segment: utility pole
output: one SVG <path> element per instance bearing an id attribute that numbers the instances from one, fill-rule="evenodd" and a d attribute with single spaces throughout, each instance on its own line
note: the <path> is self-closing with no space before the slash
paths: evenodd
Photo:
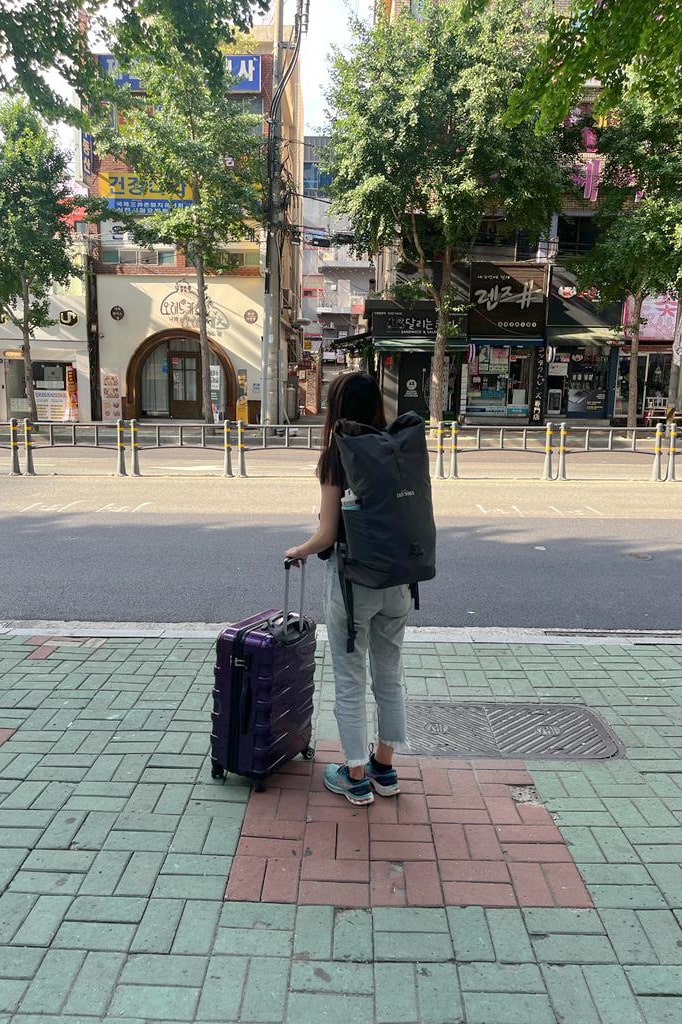
<path id="1" fill-rule="evenodd" d="M 274 424 L 279 423 L 279 393 L 281 333 L 281 278 L 280 274 L 281 218 L 281 142 L 282 132 L 281 97 L 278 103 L 278 92 L 283 76 L 283 48 L 284 0 L 275 0 L 274 11 L 273 70 L 273 100 L 271 106 L 269 126 L 267 178 L 268 182 L 264 320 L 262 363 L 262 398 L 261 423 Z"/>
<path id="2" fill-rule="evenodd" d="M 262 342 L 262 393 L 261 422 L 265 424 L 279 423 L 281 398 L 281 255 L 285 230 L 282 196 L 282 101 L 286 87 L 292 76 L 298 63 L 302 39 L 308 28 L 310 0 L 297 0 L 293 43 L 288 43 L 286 63 L 284 57 L 284 0 L 274 0 L 273 91 L 269 119 L 267 174 L 268 189 L 267 200 L 265 288 L 264 305 L 264 328 Z"/>

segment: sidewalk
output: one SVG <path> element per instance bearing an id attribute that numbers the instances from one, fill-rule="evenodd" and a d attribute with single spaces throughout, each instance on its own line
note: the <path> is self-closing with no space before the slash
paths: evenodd
<path id="1" fill-rule="evenodd" d="M 402 796 L 358 810 L 326 793 L 320 782 L 321 765 L 334 756 L 331 671 L 325 642 L 319 646 L 318 757 L 313 765 L 295 761 L 260 795 L 234 777 L 223 785 L 211 779 L 206 756 L 213 673 L 213 644 L 209 639 L 32 637 L 10 634 L 0 640 L 0 1024 L 185 1021 L 278 1024 L 679 1024 L 682 1008 L 682 645 L 633 643 L 409 643 L 404 665 L 411 700 L 584 703 L 606 719 L 624 748 L 623 756 L 606 761 L 404 758 Z"/>

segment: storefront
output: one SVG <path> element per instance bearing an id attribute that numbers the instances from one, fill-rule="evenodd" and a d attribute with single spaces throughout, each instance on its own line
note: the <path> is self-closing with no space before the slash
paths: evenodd
<path id="1" fill-rule="evenodd" d="M 473 262 L 470 269 L 470 310 L 468 318 L 469 356 L 463 387 L 466 391 L 465 418 L 468 423 L 492 423 L 512 421 L 521 424 L 540 424 L 543 418 L 546 380 L 545 343 L 544 339 L 547 286 L 547 267 L 542 264 L 494 264 L 486 262 Z"/>
<path id="2" fill-rule="evenodd" d="M 550 294 L 546 335 L 548 348 L 546 418 L 550 421 L 566 420 L 609 423 L 612 415 L 618 359 L 618 328 L 620 312 L 617 306 L 599 308 L 597 294 L 591 290 L 580 290 L 575 276 L 563 268 L 555 266 L 551 271 Z"/>
<path id="3" fill-rule="evenodd" d="M 474 341 L 467 368 L 467 379 L 466 416 L 467 422 L 478 422 L 484 419 L 516 419 L 525 423 L 529 422 L 534 395 L 533 388 L 536 374 L 537 362 L 543 358 L 544 344 L 542 339 L 527 339 L 516 344 L 501 344 L 496 340 L 478 339 Z"/>
<path id="4" fill-rule="evenodd" d="M 196 285 L 194 279 L 98 275 L 97 285 L 100 326 L 100 350 L 102 419 L 126 418 L 192 420 L 203 419 L 202 396 L 202 358 L 199 341 Z M 236 416 L 236 402 L 242 397 L 253 403 L 260 400 L 261 368 L 261 339 L 263 323 L 263 283 L 261 277 L 211 277 L 208 283 L 208 320 L 212 416 L 216 422 Z"/>
<path id="5" fill-rule="evenodd" d="M 424 419 L 428 419 L 431 382 L 431 368 L 436 332 L 436 314 L 432 303 L 419 303 L 409 310 L 371 310 L 371 329 L 377 361 L 378 377 L 389 419 L 408 411 L 414 411 Z M 464 314 L 452 314 L 451 319 L 451 334 L 446 343 L 446 361 L 442 408 L 444 419 L 456 419 L 460 412 L 462 369 L 465 359 L 467 345 L 464 330 Z"/>
<path id="6" fill-rule="evenodd" d="M 91 417 L 90 386 L 90 367 L 84 282 L 75 278 L 67 287 L 57 286 L 50 300 L 50 318 L 56 321 L 51 327 L 37 330 L 31 344 L 32 367 L 38 420 L 60 422 L 89 421 Z M 0 322 L 0 421 L 14 417 L 21 419 L 30 416 L 30 402 L 26 395 L 22 341 L 15 326 L 10 321 Z"/>
<path id="7" fill-rule="evenodd" d="M 644 300 L 641 316 L 640 340 L 637 364 L 637 417 L 639 425 L 649 425 L 665 417 L 672 364 L 672 350 L 677 312 L 677 300 L 664 294 Z M 626 340 L 619 354 L 615 391 L 614 422 L 621 423 L 626 422 L 630 387 L 630 369 L 631 359 L 629 326 L 631 318 L 632 302 L 624 303 L 623 316 L 623 333 Z"/>

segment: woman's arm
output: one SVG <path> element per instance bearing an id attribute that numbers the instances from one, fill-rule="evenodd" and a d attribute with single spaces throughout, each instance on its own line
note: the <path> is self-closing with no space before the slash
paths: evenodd
<path id="1" fill-rule="evenodd" d="M 286 551 L 286 557 L 294 560 L 295 565 L 305 561 L 309 556 L 325 550 L 333 545 L 337 540 L 340 516 L 341 512 L 340 507 L 342 492 L 341 487 L 325 484 L 321 485 L 321 497 L 320 520 L 317 531 L 304 543 Z"/>

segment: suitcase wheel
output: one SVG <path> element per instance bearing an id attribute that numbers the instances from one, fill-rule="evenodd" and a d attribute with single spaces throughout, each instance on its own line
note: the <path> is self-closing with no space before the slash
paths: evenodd
<path id="1" fill-rule="evenodd" d="M 308 745 L 301 751 L 301 755 L 304 760 L 313 760 L 315 753 L 315 747 L 311 745 Z"/>
<path id="2" fill-rule="evenodd" d="M 211 770 L 211 774 L 213 779 L 223 779 L 226 773 L 224 767 L 216 761 L 212 761 Z"/>
<path id="3" fill-rule="evenodd" d="M 264 779 L 258 779 L 254 781 L 254 791 L 257 793 L 263 793 L 266 789 L 266 783 Z"/>

